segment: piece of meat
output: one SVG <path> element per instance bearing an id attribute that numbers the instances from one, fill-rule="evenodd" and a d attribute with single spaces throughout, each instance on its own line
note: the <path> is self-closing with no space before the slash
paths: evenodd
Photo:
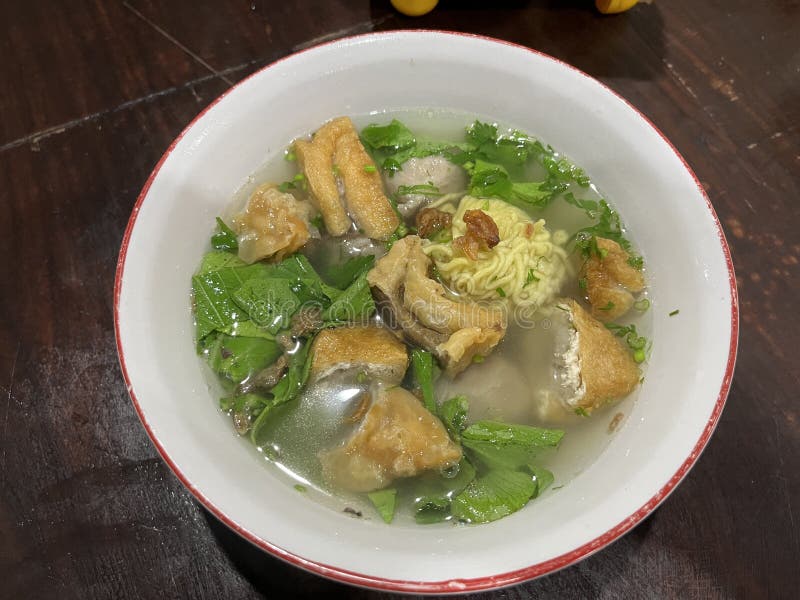
<path id="1" fill-rule="evenodd" d="M 367 279 L 382 310 L 382 315 L 386 323 L 401 330 L 406 339 L 435 354 L 449 376 L 454 377 L 471 363 L 474 355 L 486 356 L 502 340 L 506 330 L 505 316 L 502 310 L 473 303 L 454 300 L 448 297 L 443 286 L 429 277 L 430 260 L 422 250 L 419 236 L 408 236 L 395 242 L 388 254 L 380 259 L 368 274 Z"/>
<path id="2" fill-rule="evenodd" d="M 447 194 L 462 193 L 467 189 L 468 179 L 465 170 L 459 166 L 455 165 L 439 154 L 420 158 L 412 158 L 402 164 L 402 169 L 389 177 L 384 178 L 388 194 L 396 194 L 398 210 L 404 218 L 413 217 L 416 212 L 432 200 Z M 416 193 L 399 195 L 399 189 L 402 185 L 408 188 L 419 185 L 432 186 L 431 193 Z"/>
<path id="3" fill-rule="evenodd" d="M 232 218 L 232 227 L 238 238 L 238 257 L 249 264 L 262 259 L 273 257 L 278 260 L 284 256 L 294 252 L 304 245 L 309 238 L 308 223 L 310 208 L 308 204 L 295 198 L 292 194 L 280 192 L 277 188 L 271 185 L 264 185 L 255 190 L 251 196 L 244 211 Z"/>
<path id="4" fill-rule="evenodd" d="M 341 489 L 357 492 L 366 492 L 384 488 L 395 479 L 415 476 L 425 471 L 443 469 L 458 463 L 462 455 L 460 447 L 453 442 L 441 422 L 425 408 L 415 396 L 403 388 L 382 389 L 369 409 L 356 433 L 341 446 L 320 455 L 325 480 Z"/>
<path id="5" fill-rule="evenodd" d="M 452 223 L 452 214 L 435 208 L 424 208 L 416 214 L 415 223 L 418 235 L 422 238 L 428 239 L 435 234 L 443 230 L 450 228 Z"/>
<path id="6" fill-rule="evenodd" d="M 269 391 L 278 383 L 286 370 L 288 366 L 288 359 L 284 353 L 274 363 L 248 378 L 239 385 L 238 394 L 246 394 L 258 390 Z"/>
<path id="7" fill-rule="evenodd" d="M 333 236 L 340 236 L 349 230 L 352 224 L 344 205 L 334 173 L 334 154 L 336 141 L 345 131 L 354 131 L 354 127 L 349 117 L 339 117 L 323 125 L 314 135 L 311 141 L 298 140 L 293 144 L 299 167 L 305 175 L 312 201 L 322 214 L 326 230 Z"/>
<path id="8" fill-rule="evenodd" d="M 337 371 L 346 370 L 354 370 L 366 372 L 369 376 L 388 383 L 397 384 L 403 379 L 408 366 L 408 355 L 404 344 L 388 329 L 371 325 L 367 326 L 341 327 L 323 330 L 315 337 L 311 350 L 313 356 L 310 374 L 311 380 L 319 380 Z"/>
<path id="9" fill-rule="evenodd" d="M 596 237 L 597 248 L 602 255 L 592 252 L 581 267 L 580 276 L 585 282 L 586 300 L 590 303 L 592 316 L 604 322 L 615 320 L 628 312 L 634 303 L 633 293 L 644 291 L 645 283 L 642 272 L 629 264 L 630 255 L 615 241 L 604 238 Z"/>
<path id="10" fill-rule="evenodd" d="M 292 316 L 291 320 L 290 333 L 293 338 L 305 337 L 322 327 L 323 323 L 321 316 L 322 311 L 320 307 L 307 307 L 300 310 Z"/>
<path id="11" fill-rule="evenodd" d="M 500 242 L 499 231 L 497 225 L 490 215 L 481 210 L 474 209 L 465 211 L 463 216 L 463 220 L 466 226 L 466 232 L 464 236 L 461 236 L 453 240 L 453 246 L 461 250 L 466 256 L 472 260 L 477 260 L 479 251 L 492 249 Z"/>
<path id="12" fill-rule="evenodd" d="M 617 401 L 630 394 L 639 382 L 641 374 L 631 354 L 617 337 L 600 322 L 594 318 L 574 300 L 566 299 L 557 306 L 567 313 L 567 333 L 565 348 L 558 348 L 556 356 L 556 378 L 563 390 L 563 401 L 570 410 L 581 408 L 589 412 L 606 404 Z"/>
<path id="13" fill-rule="evenodd" d="M 344 133 L 337 138 L 335 146 L 334 161 L 338 168 L 344 185 L 347 209 L 358 228 L 371 238 L 385 241 L 391 236 L 400 224 L 400 220 L 384 192 L 380 175 L 376 166 L 362 144 L 355 129 Z"/>

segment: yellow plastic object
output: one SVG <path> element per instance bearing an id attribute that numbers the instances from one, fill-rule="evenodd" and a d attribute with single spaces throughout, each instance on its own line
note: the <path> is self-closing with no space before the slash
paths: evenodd
<path id="1" fill-rule="evenodd" d="M 598 10 L 604 14 L 613 14 L 623 12 L 631 8 L 638 3 L 639 0 L 596 0 L 595 3 Z"/>
<path id="2" fill-rule="evenodd" d="M 438 3 L 438 0 L 391 0 L 391 3 L 396 10 L 407 16 L 421 16 L 428 13 L 433 10 Z"/>

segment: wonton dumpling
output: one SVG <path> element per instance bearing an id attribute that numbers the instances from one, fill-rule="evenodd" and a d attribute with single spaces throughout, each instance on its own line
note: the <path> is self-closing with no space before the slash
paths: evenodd
<path id="1" fill-rule="evenodd" d="M 427 410 L 411 392 L 399 387 L 380 391 L 355 434 L 341 446 L 320 455 L 325 479 L 339 488 L 356 492 L 366 492 L 384 488 L 397 478 L 411 477 L 425 471 L 442 469 L 458 463 L 462 455 L 461 448 L 451 440 L 443 424 Z"/>
<path id="2" fill-rule="evenodd" d="M 248 263 L 267 258 L 274 257 L 280 260 L 283 256 L 293 253 L 305 244 L 309 238 L 308 223 L 310 208 L 306 203 L 298 200 L 291 194 L 281 192 L 273 185 L 265 185 L 258 188 L 251 196 L 244 211 L 232 218 L 232 228 L 237 234 L 239 247 L 238 252 L 239 258 Z"/>
<path id="3" fill-rule="evenodd" d="M 607 322 L 615 320 L 629 311 L 634 302 L 633 293 L 641 292 L 645 286 L 643 273 L 629 264 L 630 255 L 615 241 L 598 237 L 596 239 L 598 249 L 606 254 L 603 258 L 592 253 L 581 267 L 580 277 L 586 280 L 586 297 L 592 308 L 591 315 L 599 320 Z"/>
<path id="4" fill-rule="evenodd" d="M 615 335 L 587 312 L 575 300 L 567 299 L 558 306 L 567 312 L 567 345 L 556 354 L 556 377 L 562 387 L 562 399 L 568 410 L 583 409 L 589 412 L 604 405 L 621 399 L 631 393 L 639 382 L 641 375 L 638 367 L 630 353 Z"/>

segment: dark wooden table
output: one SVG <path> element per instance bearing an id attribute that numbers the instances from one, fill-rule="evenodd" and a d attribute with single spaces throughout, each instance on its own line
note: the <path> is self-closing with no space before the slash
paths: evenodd
<path id="1" fill-rule="evenodd" d="M 141 185 L 168 144 L 197 112 L 238 80 L 278 58 L 323 41 L 368 31 L 407 28 L 453 29 L 499 37 L 546 52 L 589 72 L 633 102 L 676 144 L 708 190 L 731 244 L 741 296 L 741 340 L 735 379 L 718 430 L 691 474 L 661 508 L 627 536 L 580 564 L 549 577 L 485 597 L 642 598 L 669 597 L 797 597 L 800 586 L 798 531 L 800 512 L 800 323 L 796 306 L 800 288 L 800 2 L 796 0 L 660 0 L 615 17 L 599 17 L 588 0 L 533 0 L 526 2 L 442 2 L 434 13 L 416 20 L 397 15 L 386 0 L 253 1 L 143 0 L 3 0 L 0 4 L 0 299 L 0 596 L 5 598 L 390 597 L 325 581 L 258 552 L 203 510 L 159 459 L 130 404 L 117 362 L 112 323 L 112 282 L 122 232 Z"/>

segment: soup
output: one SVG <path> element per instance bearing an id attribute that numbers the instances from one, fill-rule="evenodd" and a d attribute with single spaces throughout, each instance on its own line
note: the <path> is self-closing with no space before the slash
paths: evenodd
<path id="1" fill-rule="evenodd" d="M 252 442 L 302 493 L 358 517 L 421 523 L 486 523 L 520 510 L 547 489 L 556 489 L 593 462 L 634 400 L 650 345 L 645 336 L 648 301 L 642 256 L 637 255 L 616 211 L 599 194 L 583 171 L 528 134 L 457 113 L 408 111 L 361 118 L 338 117 L 319 126 L 311 137 L 292 141 L 284 155 L 255 173 L 222 214 L 192 284 L 197 346 L 235 431 Z"/>

